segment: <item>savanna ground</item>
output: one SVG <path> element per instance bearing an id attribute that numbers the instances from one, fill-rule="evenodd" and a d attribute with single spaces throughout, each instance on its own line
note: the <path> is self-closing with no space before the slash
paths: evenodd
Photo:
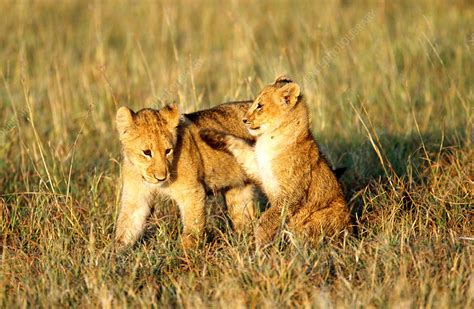
<path id="1" fill-rule="evenodd" d="M 88 1 L 4 1 L 0 2 L 0 264 L 0 307 L 98 307 L 168 305 L 180 307 L 272 307 L 289 306 L 326 307 L 472 307 L 474 295 L 473 171 L 472 118 L 474 75 L 474 6 L 468 1 L 226 1 Z M 347 235 L 342 243 L 322 241 L 317 248 L 308 248 L 297 241 L 255 253 L 252 237 L 235 237 L 221 210 L 223 206 L 220 196 L 208 224 L 212 238 L 195 251 L 183 252 L 179 240 L 181 226 L 177 209 L 171 202 L 158 202 L 144 238 L 135 247 L 118 254 L 112 244 L 120 190 L 120 147 L 113 120 L 117 106 L 158 107 L 175 100 L 187 112 L 232 100 L 252 98 L 260 88 L 284 72 L 300 83 L 310 106 L 313 132 L 333 165 L 349 167 L 341 180 L 357 223 L 357 234 Z"/>

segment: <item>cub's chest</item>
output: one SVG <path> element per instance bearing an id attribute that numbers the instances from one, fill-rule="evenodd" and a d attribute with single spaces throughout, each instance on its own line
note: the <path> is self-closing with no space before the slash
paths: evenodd
<path id="1" fill-rule="evenodd" d="M 276 172 L 277 157 L 281 149 L 278 149 L 278 145 L 271 140 L 259 140 L 255 146 L 255 153 L 261 181 L 266 193 L 277 193 L 279 186 L 278 176 Z"/>

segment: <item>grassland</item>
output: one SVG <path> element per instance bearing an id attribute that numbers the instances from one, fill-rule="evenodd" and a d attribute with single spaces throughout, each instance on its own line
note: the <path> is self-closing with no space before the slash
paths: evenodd
<path id="1" fill-rule="evenodd" d="M 474 6 L 467 1 L 227 1 L 163 1 L 4 1 L 0 1 L 0 204 L 0 307 L 146 307 L 153 306 L 202 307 L 403 307 L 472 308 L 474 297 L 474 255 L 472 111 L 474 94 Z M 342 243 L 324 241 L 316 248 L 308 248 L 297 241 L 263 252 L 255 252 L 251 237 L 236 237 L 222 214 L 222 197 L 216 197 L 208 225 L 213 237 L 195 251 L 184 253 L 179 243 L 180 223 L 176 207 L 167 201 L 157 202 L 144 239 L 132 249 L 117 254 L 112 243 L 120 189 L 120 150 L 113 120 L 117 106 L 154 107 L 176 100 L 183 111 L 192 111 L 230 100 L 252 98 L 259 89 L 284 72 L 300 83 L 310 106 L 313 132 L 333 165 L 349 167 L 342 180 L 349 203 L 357 219 L 357 234 L 347 236 Z"/>

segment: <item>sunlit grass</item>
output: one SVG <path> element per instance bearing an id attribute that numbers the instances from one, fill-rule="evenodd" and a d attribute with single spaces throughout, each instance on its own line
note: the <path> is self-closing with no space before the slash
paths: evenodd
<path id="1" fill-rule="evenodd" d="M 196 1 L 165 2 L 151 1 L 43 1 L 0 1 L 0 261 L 0 306 L 74 306 L 93 307 L 169 305 L 199 307 L 305 306 L 310 307 L 472 307 L 474 295 L 473 261 L 473 186 L 472 111 L 474 76 L 474 7 L 467 1 L 398 1 L 390 2 L 312 1 L 240 2 Z M 252 98 L 260 88 L 284 72 L 300 83 L 310 108 L 313 132 L 333 165 L 349 167 L 341 180 L 358 225 L 356 235 L 347 235 L 342 243 L 324 241 L 316 248 L 307 248 L 297 240 L 257 253 L 251 236 L 235 236 L 222 212 L 222 199 L 217 198 L 208 223 L 209 238 L 198 251 L 184 252 L 179 241 L 180 224 L 178 211 L 172 203 L 158 201 L 145 237 L 134 248 L 117 254 L 112 242 L 120 192 L 120 149 L 114 123 L 116 106 L 157 107 L 176 100 L 183 111 L 189 112 L 231 100 Z"/>

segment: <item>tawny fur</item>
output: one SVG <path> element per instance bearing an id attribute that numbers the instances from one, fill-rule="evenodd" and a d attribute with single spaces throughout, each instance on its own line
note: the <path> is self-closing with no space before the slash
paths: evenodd
<path id="1" fill-rule="evenodd" d="M 213 147 L 233 154 L 251 178 L 257 182 L 269 199 L 270 205 L 259 220 L 256 235 L 257 244 L 262 245 L 269 243 L 284 223 L 290 231 L 303 236 L 311 241 L 317 239 L 321 234 L 334 235 L 349 227 L 350 216 L 340 184 L 327 162 L 321 154 L 310 130 L 308 111 L 300 93 L 299 86 L 286 77 L 280 77 L 275 83 L 264 88 L 257 97 L 243 119 L 250 133 L 257 137 L 254 145 L 234 135 L 214 130 L 201 130 L 201 137 Z"/>
<path id="2" fill-rule="evenodd" d="M 227 132 L 244 139 L 252 139 L 240 120 L 252 102 L 235 102 L 221 105 L 211 109 L 181 116 L 175 106 L 167 106 L 160 110 L 144 109 L 136 113 L 125 107 L 120 108 L 117 112 L 116 121 L 123 149 L 123 187 L 120 211 L 117 224 L 116 239 L 122 245 L 133 244 L 143 232 L 146 219 L 150 212 L 150 202 L 155 193 L 166 195 L 177 202 L 179 207 L 183 224 L 183 242 L 185 247 L 193 246 L 203 234 L 205 223 L 205 206 L 206 192 L 224 191 L 230 216 L 236 229 L 244 229 L 254 217 L 254 188 L 242 168 L 232 155 L 212 149 L 198 137 L 200 129 L 211 128 Z"/>

